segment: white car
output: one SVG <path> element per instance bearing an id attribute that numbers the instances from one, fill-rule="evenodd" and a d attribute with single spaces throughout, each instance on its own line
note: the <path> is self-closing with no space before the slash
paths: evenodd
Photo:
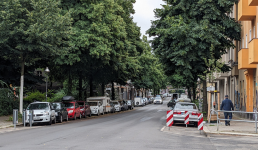
<path id="1" fill-rule="evenodd" d="M 104 115 L 104 109 L 102 103 L 100 101 L 97 101 L 93 102 L 88 102 L 89 106 L 90 104 L 91 114 L 95 114 L 99 116 L 100 114 Z"/>
<path id="2" fill-rule="evenodd" d="M 120 112 L 122 108 L 121 104 L 117 101 L 112 101 L 114 105 L 114 107 L 116 112 Z"/>
<path id="3" fill-rule="evenodd" d="M 155 97 L 154 101 L 152 102 L 155 104 L 163 104 L 163 101 L 161 97 Z"/>
<path id="4" fill-rule="evenodd" d="M 140 97 L 136 97 L 134 100 L 135 102 L 135 106 L 145 106 L 145 104 L 144 100 Z"/>
<path id="5" fill-rule="evenodd" d="M 55 125 L 56 121 L 56 116 L 55 111 L 51 103 L 47 102 L 34 102 L 30 104 L 29 104 L 26 110 L 26 116 L 27 114 L 26 121 L 26 125 L 29 124 L 29 118 L 30 112 L 32 109 L 33 113 L 33 123 L 48 123 L 50 126 L 53 122 Z"/>

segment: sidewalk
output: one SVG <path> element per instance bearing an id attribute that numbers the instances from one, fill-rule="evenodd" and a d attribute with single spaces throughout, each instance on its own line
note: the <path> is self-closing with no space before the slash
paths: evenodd
<path id="1" fill-rule="evenodd" d="M 221 121 L 218 125 L 218 132 L 217 129 L 217 123 L 205 123 L 204 126 L 204 130 L 203 130 L 207 135 L 210 134 L 222 134 L 227 135 L 244 136 L 258 136 L 258 134 L 256 134 L 255 123 L 242 122 L 238 122 L 232 121 L 230 122 L 230 126 L 225 126 L 225 121 Z M 248 119 L 241 118 L 235 115 L 233 115 L 233 119 L 240 120 L 246 120 Z M 224 119 L 224 116 L 222 112 L 219 118 Z M 257 125 L 258 127 L 258 124 Z"/>
<path id="2" fill-rule="evenodd" d="M 13 122 L 11 121 L 7 121 L 9 118 L 9 116 L 0 116 L 0 129 L 11 127 L 13 126 Z"/>

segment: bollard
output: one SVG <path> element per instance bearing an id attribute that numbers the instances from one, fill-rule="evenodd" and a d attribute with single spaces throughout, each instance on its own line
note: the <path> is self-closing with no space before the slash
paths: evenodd
<path id="1" fill-rule="evenodd" d="M 29 112 L 29 122 L 31 128 L 33 123 L 34 112 L 35 111 L 31 110 Z"/>
<path id="2" fill-rule="evenodd" d="M 22 120 L 25 128 L 26 125 L 26 121 L 27 117 L 26 110 L 24 108 L 22 116 Z"/>
<path id="3" fill-rule="evenodd" d="M 16 124 L 18 124 L 18 109 L 13 109 L 13 119 L 14 129 L 16 129 Z"/>

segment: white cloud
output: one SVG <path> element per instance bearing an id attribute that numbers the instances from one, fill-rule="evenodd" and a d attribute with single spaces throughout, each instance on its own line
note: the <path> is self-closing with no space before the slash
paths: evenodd
<path id="1" fill-rule="evenodd" d="M 134 23 L 135 21 L 140 28 L 141 26 L 141 31 L 142 35 L 146 35 L 146 31 L 150 28 L 151 24 L 151 20 L 155 20 L 154 13 L 154 9 L 163 7 L 160 5 L 165 3 L 161 0 L 136 0 L 136 3 L 134 4 L 135 14 L 133 15 L 134 19 Z"/>

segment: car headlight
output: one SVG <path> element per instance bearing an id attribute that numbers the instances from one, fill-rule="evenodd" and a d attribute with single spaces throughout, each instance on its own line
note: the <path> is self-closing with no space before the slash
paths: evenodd
<path id="1" fill-rule="evenodd" d="M 44 115 L 49 115 L 49 111 L 44 111 Z"/>
<path id="2" fill-rule="evenodd" d="M 68 113 L 73 113 L 73 110 L 69 110 Z"/>

